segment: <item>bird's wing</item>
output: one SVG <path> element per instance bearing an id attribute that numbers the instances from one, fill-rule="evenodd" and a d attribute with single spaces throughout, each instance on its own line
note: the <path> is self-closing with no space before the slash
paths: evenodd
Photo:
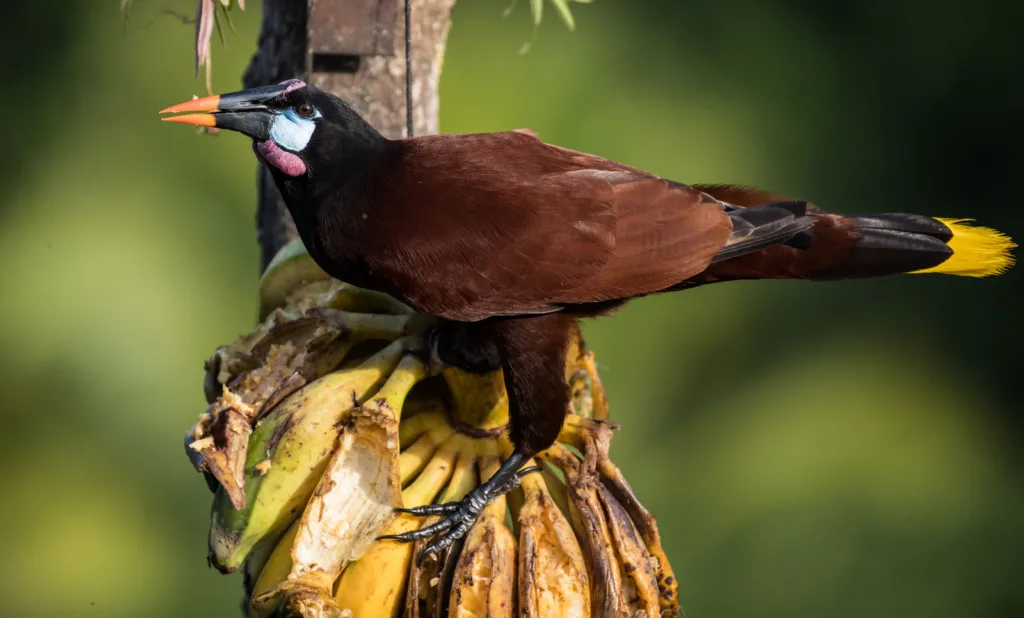
<path id="1" fill-rule="evenodd" d="M 392 238 L 403 239 L 403 245 L 379 253 L 385 257 L 370 266 L 391 283 L 390 288 L 419 310 L 450 319 L 468 320 L 559 311 L 567 305 L 611 301 L 659 291 L 702 271 L 728 241 L 733 225 L 722 204 L 701 192 L 601 158 L 551 146 L 524 132 L 464 136 L 438 136 L 407 141 L 402 177 L 384 201 L 388 204 L 420 203 L 417 209 L 398 208 L 405 216 L 380 215 Z M 409 273 L 402 265 L 419 264 L 417 273 Z"/>

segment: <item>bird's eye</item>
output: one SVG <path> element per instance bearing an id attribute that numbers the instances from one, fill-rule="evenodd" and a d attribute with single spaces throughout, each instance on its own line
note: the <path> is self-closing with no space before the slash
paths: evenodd
<path id="1" fill-rule="evenodd" d="M 304 102 L 297 106 L 296 110 L 299 116 L 306 118 L 312 118 L 316 112 L 316 108 L 312 104 L 307 102 Z"/>

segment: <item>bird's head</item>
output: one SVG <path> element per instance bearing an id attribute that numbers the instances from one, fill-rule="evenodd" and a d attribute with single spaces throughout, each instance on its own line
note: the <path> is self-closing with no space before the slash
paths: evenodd
<path id="1" fill-rule="evenodd" d="M 287 177 L 296 178 L 312 176 L 314 168 L 322 165 L 337 168 L 364 153 L 367 147 L 386 141 L 348 105 L 335 96 L 299 80 L 289 80 L 278 84 L 196 99 L 164 109 L 161 113 L 180 114 L 167 117 L 163 120 L 239 132 L 253 139 L 253 149 L 260 161 Z"/>

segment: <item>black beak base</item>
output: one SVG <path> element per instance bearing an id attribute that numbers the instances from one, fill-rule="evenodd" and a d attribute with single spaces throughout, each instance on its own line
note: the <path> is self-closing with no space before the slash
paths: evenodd
<path id="1" fill-rule="evenodd" d="M 213 114 L 216 128 L 238 132 L 259 141 L 265 141 L 270 139 L 270 128 L 275 114 L 267 110 L 254 110 L 248 111 L 235 112 L 223 111 L 218 111 Z"/>

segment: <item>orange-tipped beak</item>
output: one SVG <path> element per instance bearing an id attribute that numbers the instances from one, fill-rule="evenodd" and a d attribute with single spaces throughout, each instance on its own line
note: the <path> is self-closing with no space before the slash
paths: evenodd
<path id="1" fill-rule="evenodd" d="M 206 127 L 217 127 L 217 121 L 214 114 L 204 113 L 196 113 L 194 114 L 187 114 L 176 116 L 162 118 L 163 121 L 182 123 Z"/>
<path id="2" fill-rule="evenodd" d="M 279 104 L 281 100 L 288 92 L 306 86 L 303 82 L 289 81 L 283 83 L 219 95 L 197 98 L 161 110 L 161 114 L 183 114 L 162 118 L 166 121 L 208 127 L 213 127 L 238 132 L 260 141 L 269 139 L 270 127 L 275 116 L 272 107 Z"/>
<path id="3" fill-rule="evenodd" d="M 163 109 L 159 113 L 163 114 L 168 113 L 195 112 L 206 112 L 218 110 L 220 104 L 221 96 L 219 95 L 207 96 L 209 97 L 198 98 Z M 168 118 L 164 120 L 172 120 Z"/>

